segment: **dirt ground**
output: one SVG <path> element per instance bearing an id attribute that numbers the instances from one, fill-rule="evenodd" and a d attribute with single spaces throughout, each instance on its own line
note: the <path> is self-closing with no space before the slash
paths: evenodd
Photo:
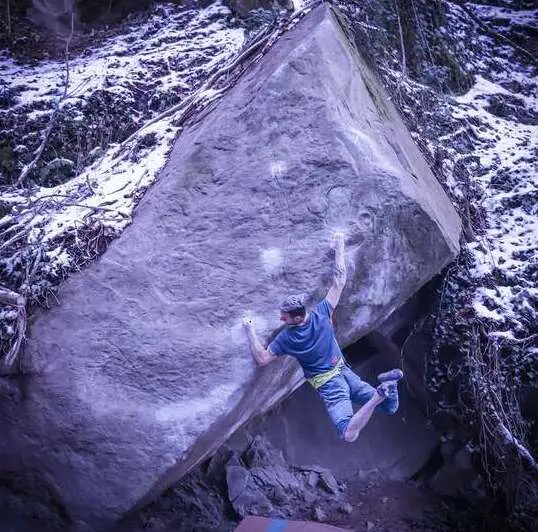
<path id="1" fill-rule="evenodd" d="M 457 507 L 457 500 L 449 500 L 438 495 L 432 493 L 426 488 L 414 482 L 390 481 L 365 483 L 359 481 L 355 484 L 349 484 L 346 491 L 347 499 L 351 504 L 353 511 L 349 514 L 345 514 L 341 511 L 333 511 L 329 514 L 327 523 L 358 532 L 400 532 L 423 531 L 439 532 L 480 530 L 480 526 L 476 521 L 472 522 L 467 509 Z"/>

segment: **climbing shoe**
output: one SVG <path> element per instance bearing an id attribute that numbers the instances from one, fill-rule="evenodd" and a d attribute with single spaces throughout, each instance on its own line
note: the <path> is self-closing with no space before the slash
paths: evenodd
<path id="1" fill-rule="evenodd" d="M 397 395 L 397 381 L 385 381 L 376 388 L 377 392 L 380 396 L 387 397 L 393 397 Z"/>
<path id="2" fill-rule="evenodd" d="M 390 381 L 397 381 L 403 378 L 403 371 L 399 369 L 392 369 L 392 370 L 378 374 L 378 380 L 383 383 L 383 382 Z"/>

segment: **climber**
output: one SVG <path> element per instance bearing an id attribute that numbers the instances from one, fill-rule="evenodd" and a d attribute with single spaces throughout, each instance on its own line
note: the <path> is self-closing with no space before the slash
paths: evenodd
<path id="1" fill-rule="evenodd" d="M 346 363 L 336 340 L 331 318 L 343 290 L 347 277 L 345 260 L 344 235 L 338 232 L 335 243 L 335 276 L 331 287 L 325 299 L 314 308 L 310 313 L 306 312 L 302 296 L 289 296 L 280 307 L 280 319 L 286 325 L 265 349 L 256 333 L 252 319 L 248 317 L 243 318 L 243 324 L 248 336 L 253 356 L 258 363 L 263 366 L 275 360 L 282 355 L 289 355 L 295 357 L 302 367 L 305 377 L 321 396 L 331 419 L 340 437 L 349 443 L 356 440 L 376 409 L 391 414 L 396 412 L 399 404 L 397 382 L 403 377 L 403 373 L 399 368 L 377 375 L 380 383 L 377 389 L 362 380 Z M 352 402 L 361 405 L 358 411 L 353 415 Z"/>

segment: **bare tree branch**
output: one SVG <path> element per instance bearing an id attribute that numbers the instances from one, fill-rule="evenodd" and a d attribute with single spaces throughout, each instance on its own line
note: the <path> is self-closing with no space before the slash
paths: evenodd
<path id="1" fill-rule="evenodd" d="M 16 183 L 16 186 L 20 186 L 24 184 L 28 175 L 39 161 L 46 146 L 51 132 L 56 122 L 57 117 L 60 111 L 62 102 L 66 99 L 69 85 L 70 70 L 69 65 L 69 48 L 74 32 L 74 11 L 71 14 L 71 26 L 70 33 L 66 41 L 65 54 L 65 81 L 63 94 L 58 101 L 54 110 L 50 118 L 42 141 L 39 147 L 35 153 L 34 159 L 27 165 L 25 165 Z"/>
<path id="2" fill-rule="evenodd" d="M 18 306 L 22 302 L 24 302 L 24 297 L 19 294 L 8 289 L 0 286 L 0 304 L 5 305 L 14 306 Z"/>
<path id="3" fill-rule="evenodd" d="M 406 77 L 407 73 L 406 60 L 406 54 L 403 35 L 403 31 L 401 22 L 399 5 L 398 4 L 398 0 L 395 0 L 395 8 L 397 16 L 400 43 L 402 62 L 402 76 Z"/>
<path id="4" fill-rule="evenodd" d="M 496 31 L 491 28 L 484 22 L 468 7 L 462 3 L 457 4 L 482 30 L 496 38 L 503 41 L 508 44 L 521 53 L 534 64 L 538 64 L 538 60 L 535 54 L 531 53 L 530 51 L 523 47 L 517 44 L 513 41 L 507 37 Z"/>
<path id="5" fill-rule="evenodd" d="M 27 324 L 26 303 L 27 299 L 23 296 L 17 293 L 2 287 L 0 287 L 0 304 L 16 307 L 17 311 L 16 327 L 15 332 L 15 339 L 6 355 L 3 363 L 6 368 L 11 368 L 19 352 L 25 336 Z"/>

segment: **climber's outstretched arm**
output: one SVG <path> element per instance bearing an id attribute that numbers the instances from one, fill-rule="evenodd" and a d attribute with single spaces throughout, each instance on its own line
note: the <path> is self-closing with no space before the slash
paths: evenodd
<path id="1" fill-rule="evenodd" d="M 337 233 L 335 239 L 335 273 L 333 281 L 326 298 L 333 308 L 335 308 L 339 301 L 347 279 L 347 273 L 345 259 L 345 252 L 344 233 Z"/>
<path id="2" fill-rule="evenodd" d="M 278 357 L 274 355 L 268 350 L 263 345 L 258 337 L 252 320 L 248 318 L 243 318 L 243 325 L 248 337 L 252 353 L 255 359 L 260 366 L 264 366 L 277 359 Z"/>

